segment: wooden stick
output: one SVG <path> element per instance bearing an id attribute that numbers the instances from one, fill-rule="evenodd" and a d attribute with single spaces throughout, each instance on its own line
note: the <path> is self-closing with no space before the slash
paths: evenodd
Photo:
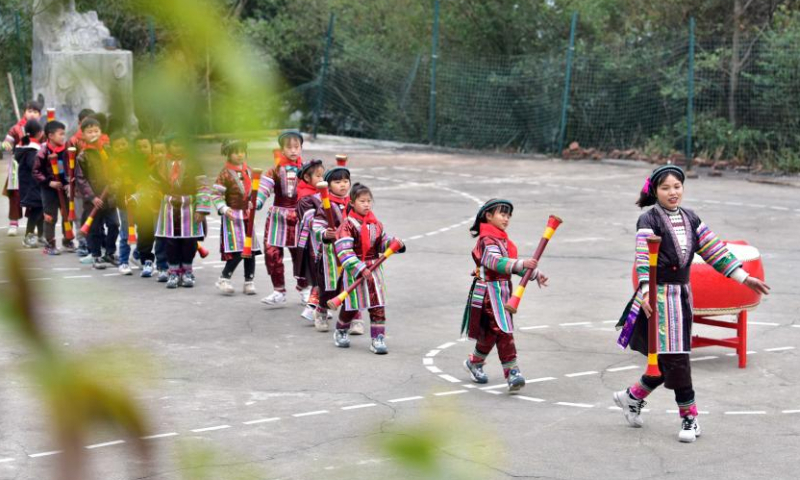
<path id="1" fill-rule="evenodd" d="M 645 375 L 652 377 L 660 377 L 661 373 L 659 369 L 657 355 L 658 327 L 658 303 L 657 296 L 658 292 L 657 273 L 658 255 L 661 242 L 661 237 L 655 236 L 647 237 L 647 242 L 649 254 L 649 296 L 648 300 L 652 311 L 649 319 L 648 328 L 648 360 Z"/>
<path id="2" fill-rule="evenodd" d="M 7 77 L 11 94 L 13 106 L 17 121 L 21 121 L 21 117 L 17 99 L 13 77 L 11 73 L 7 71 Z"/>
<path id="3" fill-rule="evenodd" d="M 562 222 L 560 218 L 550 214 L 546 228 L 541 238 L 538 246 L 532 258 L 538 261 L 543 253 L 551 237 Z M 527 270 L 523 276 L 518 286 L 509 300 L 505 305 L 506 310 L 513 314 L 517 313 L 521 299 L 524 293 L 525 289 L 533 274 L 533 270 Z"/>
<path id="4" fill-rule="evenodd" d="M 375 270 L 380 267 L 380 265 L 401 248 L 401 243 L 396 239 L 391 242 L 379 259 L 365 270 L 359 278 L 357 279 L 345 290 L 327 303 L 328 308 L 334 310 L 338 309 L 349 295 L 364 282 L 366 275 L 370 274 Z"/>

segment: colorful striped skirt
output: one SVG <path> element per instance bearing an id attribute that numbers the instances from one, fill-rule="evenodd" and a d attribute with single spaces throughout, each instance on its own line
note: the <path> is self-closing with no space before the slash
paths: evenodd
<path id="1" fill-rule="evenodd" d="M 297 216 L 296 208 L 291 208 L 272 206 L 269 211 L 265 228 L 265 242 L 267 246 L 282 247 L 288 247 L 292 248 L 296 247 L 299 233 L 299 222 Z"/>
<path id="2" fill-rule="evenodd" d="M 195 214 L 197 210 L 195 205 L 194 196 L 175 196 L 165 195 L 161 202 L 155 235 L 156 237 L 171 238 L 201 238 L 205 236 L 203 224 L 195 221 Z"/>

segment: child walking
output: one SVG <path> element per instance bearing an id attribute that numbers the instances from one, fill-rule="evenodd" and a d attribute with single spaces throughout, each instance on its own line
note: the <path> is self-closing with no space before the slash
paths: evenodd
<path id="1" fill-rule="evenodd" d="M 336 297 L 341 291 L 341 275 L 334 245 L 336 238 L 336 231 L 342 223 L 348 207 L 351 182 L 349 168 L 337 166 L 325 172 L 324 181 L 328 183 L 330 203 L 335 224 L 330 226 L 322 204 L 318 205 L 312 224 L 311 240 L 312 246 L 317 253 L 317 259 L 315 263 L 315 284 L 319 291 L 319 297 L 314 318 L 315 329 L 320 332 L 328 332 L 330 316 L 326 303 Z M 359 334 L 363 334 L 363 321 L 354 318 L 350 326 L 350 334 L 354 334 L 356 324 L 360 325 Z"/>
<path id="2" fill-rule="evenodd" d="M 21 198 L 19 188 L 19 180 L 18 163 L 12 156 L 8 164 L 8 173 L 3 190 L 3 194 L 9 197 L 9 224 L 7 232 L 7 236 L 16 236 L 18 232 L 19 219 L 22 217 L 21 203 Z M 21 140 L 25 135 L 24 129 L 28 120 L 39 120 L 41 116 L 42 105 L 35 101 L 29 101 L 26 105 L 22 119 L 10 129 L 2 144 L 4 150 L 13 152 L 16 146 L 20 145 Z"/>
<path id="3" fill-rule="evenodd" d="M 254 282 L 255 268 L 255 256 L 261 253 L 256 231 L 253 229 L 252 255 L 246 258 L 242 257 L 246 235 L 246 226 L 252 188 L 253 170 L 246 164 L 247 144 L 239 139 L 224 142 L 220 151 L 226 158 L 226 163 L 214 182 L 213 206 L 222 218 L 221 226 L 220 245 L 221 259 L 226 262 L 220 276 L 215 285 L 224 295 L 233 295 L 235 290 L 231 282 L 232 275 L 240 263 L 244 262 L 244 280 L 243 293 L 247 295 L 256 295 Z"/>
<path id="4" fill-rule="evenodd" d="M 197 251 L 198 241 L 204 237 L 204 218 L 211 210 L 210 201 L 203 193 L 202 176 L 195 162 L 191 162 L 186 156 L 183 142 L 173 136 L 167 142 L 169 154 L 167 158 L 167 177 L 163 179 L 160 189 L 163 193 L 156 230 L 156 237 L 164 239 L 167 260 L 169 271 L 166 286 L 169 290 L 181 286 L 189 288 L 194 287 L 193 261 Z"/>
<path id="5" fill-rule="evenodd" d="M 44 133 L 47 141 L 37 155 L 32 172 L 33 178 L 40 185 L 44 219 L 45 255 L 59 255 L 61 251 L 56 248 L 55 227 L 57 219 L 61 215 L 62 234 L 66 235 L 62 239 L 63 251 L 72 252 L 76 250 L 72 240 L 66 238 L 67 219 L 63 217 L 59 194 L 66 196 L 68 192 L 69 179 L 67 175 L 68 161 L 68 153 L 66 149 L 66 140 L 65 125 L 57 121 L 50 121 L 45 126 Z M 54 154 L 57 159 L 58 174 L 54 173 L 50 158 Z"/>
<path id="6" fill-rule="evenodd" d="M 768 294 L 769 287 L 763 282 L 744 271 L 741 262 L 729 252 L 726 246 L 700 219 L 693 211 L 681 206 L 685 174 L 679 166 L 665 165 L 654 170 L 643 187 L 637 205 L 641 208 L 654 206 L 639 217 L 637 224 L 636 245 L 636 272 L 639 285 L 616 327 L 622 330 L 617 343 L 621 348 L 630 347 L 644 355 L 648 354 L 648 320 L 652 310 L 647 300 L 649 292 L 649 267 L 647 237 L 656 235 L 662 238 L 659 250 L 657 270 L 658 294 L 658 364 L 662 376 L 656 377 L 644 376 L 625 390 L 613 393 L 614 400 L 631 426 L 639 428 L 643 425 L 641 413 L 648 395 L 661 385 L 674 391 L 682 422 L 678 437 L 680 442 L 693 443 L 701 433 L 692 381 L 690 360 L 692 316 L 690 273 L 692 259 L 695 253 L 720 273 L 737 281 L 762 294 Z"/>
<path id="7" fill-rule="evenodd" d="M 298 194 L 297 215 L 300 220 L 298 247 L 301 261 L 293 264 L 295 278 L 302 279 L 310 285 L 311 292 L 307 303 L 300 316 L 310 322 L 314 322 L 314 314 L 319 301 L 319 289 L 316 283 L 315 269 L 316 261 L 319 252 L 318 245 L 314 241 L 310 241 L 313 221 L 317 208 L 321 206 L 321 198 L 315 186 L 322 181 L 325 169 L 321 160 L 316 159 L 303 163 L 300 173 L 300 181 L 298 185 Z"/>
<path id="8" fill-rule="evenodd" d="M 381 355 L 389 352 L 385 340 L 385 285 L 382 265 L 371 272 L 367 269 L 376 262 L 387 247 L 395 238 L 387 235 L 381 222 L 377 219 L 372 210 L 373 202 L 372 192 L 367 186 L 357 183 L 352 186 L 350 194 L 350 208 L 336 234 L 335 251 L 343 269 L 344 289 L 353 284 L 359 276 L 365 279 L 347 298 L 339 316 L 334 335 L 334 344 L 341 348 L 350 348 L 349 331 L 350 324 L 360 309 L 367 309 L 370 315 L 371 325 L 371 340 L 370 349 L 373 353 Z M 400 242 L 401 247 L 397 253 L 405 253 L 405 245 Z"/>
<path id="9" fill-rule="evenodd" d="M 26 233 L 22 244 L 28 248 L 35 248 L 45 245 L 44 240 L 42 195 L 40 186 L 33 176 L 33 169 L 41 147 L 40 143 L 42 139 L 43 131 L 41 124 L 36 120 L 29 120 L 25 126 L 25 133 L 15 151 L 14 157 L 18 164 L 20 201 L 21 206 L 25 208 L 25 216 L 27 220 Z"/>
<path id="10" fill-rule="evenodd" d="M 269 210 L 265 227 L 265 263 L 275 291 L 263 298 L 260 302 L 273 307 L 283 307 L 286 302 L 285 271 L 283 257 L 285 248 L 289 248 L 293 264 L 301 263 L 301 252 L 297 247 L 299 232 L 299 220 L 297 214 L 297 190 L 302 162 L 301 156 L 303 143 L 302 134 L 296 130 L 285 130 L 277 137 L 281 149 L 275 151 L 275 166 L 262 176 L 259 191 L 257 208 L 261 209 L 269 197 L 274 195 L 274 201 Z M 310 292 L 308 282 L 301 278 L 297 280 L 297 287 L 304 305 L 308 303 Z"/>
<path id="11" fill-rule="evenodd" d="M 533 270 L 533 275 L 540 287 L 547 286 L 548 278 L 537 270 L 538 261 L 531 258 L 523 260 L 518 258 L 518 249 L 506 232 L 513 213 L 513 205 L 509 200 L 493 199 L 485 203 L 479 210 L 469 233 L 478 239 L 471 256 L 477 268 L 473 273 L 474 279 L 465 310 L 461 333 L 467 333 L 469 338 L 476 341 L 475 349 L 463 364 L 475 383 L 484 384 L 488 382 L 488 375 L 482 370 L 487 357 L 496 345 L 509 392 L 516 392 L 525 386 L 525 379 L 520 372 L 513 333 L 514 328 L 512 315 L 504 307 L 510 296 L 513 274 L 524 275 L 527 269 Z"/>

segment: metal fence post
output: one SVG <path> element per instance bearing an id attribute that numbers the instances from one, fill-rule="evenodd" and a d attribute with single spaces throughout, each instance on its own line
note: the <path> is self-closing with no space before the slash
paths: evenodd
<path id="1" fill-rule="evenodd" d="M 694 86 L 694 67 L 695 45 L 695 20 L 692 16 L 689 21 L 689 38 L 687 80 L 687 126 L 685 148 L 685 154 L 687 162 L 687 170 L 692 169 L 693 151 L 693 114 Z"/>
<path id="2" fill-rule="evenodd" d="M 436 123 L 436 102 L 437 98 L 436 85 L 436 67 L 438 55 L 439 20 L 440 4 L 439 0 L 434 0 L 434 12 L 432 38 L 431 71 L 430 97 L 429 114 L 428 143 L 433 144 L 435 139 Z"/>
<path id="3" fill-rule="evenodd" d="M 567 122 L 567 114 L 571 82 L 572 66 L 574 50 L 575 36 L 578 18 L 578 12 L 574 12 L 572 16 L 570 31 L 569 43 L 566 60 L 565 84 L 563 93 L 561 115 L 559 133 L 557 155 L 562 152 L 565 139 Z"/>
<path id="4" fill-rule="evenodd" d="M 318 89 L 317 99 L 313 117 L 313 131 L 312 129 L 313 138 L 316 140 L 321 113 L 324 103 L 324 94 L 325 84 L 329 62 L 330 51 L 332 44 L 333 31 L 335 20 L 335 14 L 331 13 L 327 30 L 326 41 Z"/>

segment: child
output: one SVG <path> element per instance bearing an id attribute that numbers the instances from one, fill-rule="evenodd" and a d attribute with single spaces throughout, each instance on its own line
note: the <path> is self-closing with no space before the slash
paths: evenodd
<path id="1" fill-rule="evenodd" d="M 160 199 L 156 193 L 154 186 L 157 182 L 157 172 L 154 167 L 155 161 L 150 140 L 147 136 L 140 134 L 135 141 L 135 150 L 132 154 L 130 172 L 132 183 L 128 208 L 133 212 L 137 231 L 135 256 L 141 264 L 142 270 L 139 277 L 146 278 L 152 277 L 155 268 L 153 250 L 156 215 Z"/>
<path id="2" fill-rule="evenodd" d="M 44 233 L 46 245 L 44 253 L 48 255 L 59 255 L 60 251 L 56 248 L 55 231 L 55 225 L 61 211 L 61 205 L 59 195 L 60 190 L 67 196 L 69 180 L 67 176 L 68 158 L 66 147 L 66 140 L 65 125 L 57 120 L 46 123 L 44 131 L 47 142 L 40 150 L 33 167 L 32 172 L 33 177 L 41 187 L 41 194 L 44 218 Z M 72 241 L 62 238 L 63 251 L 74 252 L 75 248 Z M 50 159 L 53 154 L 57 157 L 59 175 L 54 174 Z M 66 233 L 66 221 L 62 214 L 62 233 Z"/>
<path id="3" fill-rule="evenodd" d="M 28 248 L 35 248 L 39 246 L 44 246 L 43 211 L 40 184 L 33 178 L 33 170 L 40 148 L 43 131 L 40 123 L 34 119 L 27 121 L 25 128 L 25 133 L 16 149 L 14 155 L 19 167 L 19 189 L 21 206 L 25 208 L 25 214 L 27 221 L 26 234 L 22 244 Z"/>
<path id="4" fill-rule="evenodd" d="M 654 170 L 642 189 L 637 205 L 641 208 L 655 205 L 638 218 L 636 240 L 636 272 L 639 282 L 633 298 L 626 308 L 617 327 L 622 330 L 617 343 L 623 348 L 628 346 L 644 355 L 648 353 L 648 318 L 651 313 L 651 306 L 647 300 L 649 292 L 649 262 L 647 238 L 655 234 L 662 238 L 659 250 L 657 270 L 658 292 L 658 364 L 662 376 L 656 377 L 644 376 L 626 390 L 615 392 L 613 396 L 630 425 L 637 428 L 643 425 L 641 414 L 646 398 L 654 389 L 663 384 L 666 388 L 674 390 L 682 422 L 678 437 L 680 442 L 693 443 L 701 433 L 697 417 L 698 413 L 692 384 L 690 360 L 692 316 L 690 269 L 695 252 L 716 270 L 761 294 L 768 294 L 769 287 L 763 282 L 746 274 L 741 264 L 714 233 L 706 226 L 694 212 L 681 206 L 685 176 L 683 170 L 674 165 L 664 165 Z"/>
<path id="5" fill-rule="evenodd" d="M 519 369 L 513 334 L 513 319 L 504 306 L 508 300 L 512 289 L 512 274 L 522 275 L 528 270 L 533 270 L 532 278 L 536 279 L 540 287 L 547 285 L 548 278 L 537 270 L 538 261 L 531 259 L 519 260 L 517 247 L 506 232 L 513 212 L 513 204 L 508 200 L 492 199 L 481 207 L 470 230 L 471 236 L 479 238 L 471 256 L 477 268 L 473 273 L 475 277 L 467 302 L 462 325 L 462 334 L 466 332 L 469 338 L 476 341 L 475 350 L 463 364 L 474 382 L 484 384 L 488 382 L 488 377 L 482 369 L 492 349 L 496 346 L 510 393 L 516 392 L 525 386 L 525 380 Z"/>
<path id="6" fill-rule="evenodd" d="M 111 138 L 111 150 L 112 162 L 118 167 L 119 177 L 119 187 L 117 192 L 118 205 L 117 212 L 120 223 L 119 236 L 119 245 L 118 270 L 121 275 L 129 276 L 133 273 L 130 265 L 131 249 L 129 242 L 129 213 L 133 208 L 133 202 L 128 202 L 129 197 L 134 193 L 136 184 L 135 177 L 139 171 L 133 160 L 128 139 L 120 133 L 112 133 Z"/>
<path id="7" fill-rule="evenodd" d="M 8 236 L 16 236 L 18 232 L 18 228 L 19 220 L 22 216 L 20 201 L 18 166 L 17 161 L 13 158 L 9 160 L 8 169 L 8 175 L 4 187 L 3 192 L 9 199 L 9 225 L 7 233 Z M 30 101 L 26 104 L 24 114 L 22 119 L 10 129 L 1 146 L 7 151 L 12 151 L 20 142 L 25 135 L 24 128 L 28 120 L 39 120 L 41 117 L 41 112 L 42 108 L 41 104 L 35 101 Z"/>
<path id="8" fill-rule="evenodd" d="M 289 248 L 293 264 L 302 262 L 299 254 L 303 253 L 297 247 L 299 220 L 296 213 L 298 176 L 302 163 L 301 157 L 303 141 L 302 134 L 296 130 L 285 130 L 277 137 L 281 150 L 275 152 L 275 167 L 262 176 L 259 191 L 257 208 L 261 209 L 269 196 L 274 195 L 274 202 L 269 211 L 265 227 L 265 263 L 274 288 L 274 292 L 260 301 L 272 307 L 281 307 L 285 305 L 286 299 L 283 253 L 284 246 Z M 303 304 L 308 304 L 310 289 L 305 279 L 297 279 L 297 287 Z"/>
<path id="9" fill-rule="evenodd" d="M 204 238 L 204 218 L 210 211 L 210 206 L 201 193 L 202 186 L 198 180 L 201 176 L 196 163 L 186 159 L 184 143 L 175 137 L 170 137 L 167 142 L 168 154 L 166 165 L 167 176 L 162 181 L 161 189 L 163 193 L 155 236 L 164 239 L 169 272 L 166 288 L 173 289 L 182 286 L 190 289 L 195 283 L 192 264 L 196 253 L 198 240 Z"/>
<path id="10" fill-rule="evenodd" d="M 89 235 L 88 244 L 93 269 L 104 270 L 109 264 L 116 265 L 115 255 L 117 239 L 119 235 L 120 222 L 116 208 L 116 191 L 119 185 L 119 175 L 118 166 L 113 163 L 106 151 L 107 138 L 103 134 L 99 123 L 94 117 L 86 117 L 80 126 L 83 132 L 82 149 L 76 160 L 76 178 L 77 186 L 84 200 L 84 209 L 81 221 L 85 223 L 93 208 L 99 209 L 93 221 Z M 105 199 L 101 198 L 103 191 L 107 191 Z"/>
<path id="11" fill-rule="evenodd" d="M 329 314 L 326 303 L 336 297 L 341 291 L 341 276 L 334 246 L 336 235 L 336 230 L 342 223 L 349 200 L 350 186 L 350 171 L 346 168 L 337 166 L 325 173 L 324 179 L 329 185 L 329 194 L 335 225 L 328 225 L 327 216 L 321 204 L 317 208 L 312 225 L 312 245 L 317 254 L 317 259 L 315 267 L 315 284 L 319 290 L 319 299 L 314 321 L 316 330 L 322 332 L 327 332 L 329 328 Z M 363 333 L 363 321 L 354 319 L 351 323 L 350 334 Z M 356 324 L 360 324 L 360 330 L 356 329 Z"/>
<path id="12" fill-rule="evenodd" d="M 168 178 L 167 169 L 167 147 L 165 139 L 159 138 L 153 142 L 153 164 L 151 178 L 156 179 L 152 184 L 156 199 L 154 209 L 156 213 L 154 220 L 154 226 L 157 220 L 160 202 L 163 192 L 159 191 L 160 186 L 164 183 L 160 179 L 164 179 Z M 158 284 L 168 282 L 168 266 L 166 254 L 166 243 L 164 238 L 155 237 L 153 246 Z"/>
<path id="13" fill-rule="evenodd" d="M 220 241 L 220 249 L 222 260 L 226 262 L 216 286 L 224 295 L 233 295 L 235 291 L 231 281 L 232 276 L 238 265 L 244 261 L 244 280 L 243 293 L 247 295 L 256 295 L 254 282 L 255 266 L 255 256 L 261 253 L 256 231 L 253 229 L 252 248 L 252 255 L 246 258 L 242 257 L 246 235 L 246 226 L 252 188 L 252 169 L 246 164 L 247 144 L 239 139 L 223 142 L 221 152 L 228 160 L 215 181 L 213 201 L 215 208 L 222 218 Z"/>
<path id="14" fill-rule="evenodd" d="M 315 266 L 318 250 L 314 242 L 309 242 L 313 219 L 317 209 L 321 204 L 321 200 L 316 188 L 317 183 L 321 182 L 325 170 L 321 160 L 312 160 L 304 164 L 300 172 L 300 181 L 298 185 L 298 194 L 297 215 L 300 220 L 300 229 L 298 241 L 298 249 L 301 253 L 301 261 L 293 264 L 295 278 L 302 279 L 309 283 L 311 290 L 308 302 L 300 316 L 314 323 L 314 315 L 319 299 L 319 290 L 315 281 Z"/>
<path id="15" fill-rule="evenodd" d="M 72 147 L 76 149 L 76 155 L 82 151 L 84 143 L 83 133 L 80 126 L 85 119 L 95 114 L 94 110 L 86 108 L 80 111 L 78 115 L 78 126 L 75 133 L 70 139 L 68 143 L 68 148 Z M 87 240 L 78 227 L 75 231 L 78 245 L 77 255 L 82 258 L 92 259 L 89 253 Z M 76 187 L 75 196 L 75 213 L 77 219 L 84 219 L 84 213 L 83 208 L 84 202 L 80 195 L 80 191 Z"/>
<path id="16" fill-rule="evenodd" d="M 385 341 L 385 289 L 382 266 L 371 272 L 366 269 L 376 262 L 394 238 L 387 235 L 383 226 L 372 213 L 373 195 L 369 188 L 356 182 L 352 187 L 350 194 L 350 210 L 336 234 L 335 252 L 343 268 L 344 289 L 355 282 L 358 277 L 365 276 L 365 281 L 348 296 L 341 311 L 334 335 L 334 342 L 337 347 L 349 349 L 350 343 L 348 330 L 351 322 L 360 309 L 369 309 L 371 324 L 371 340 L 370 351 L 379 355 L 389 353 Z M 405 252 L 405 246 L 401 243 L 400 253 Z"/>
<path id="17" fill-rule="evenodd" d="M 78 127 L 75 132 L 70 139 L 68 143 L 68 147 L 73 147 L 79 150 L 82 146 L 83 140 L 83 133 L 80 127 L 83 121 L 88 117 L 95 115 L 96 112 L 92 109 L 84 108 L 79 112 L 78 117 Z"/>

